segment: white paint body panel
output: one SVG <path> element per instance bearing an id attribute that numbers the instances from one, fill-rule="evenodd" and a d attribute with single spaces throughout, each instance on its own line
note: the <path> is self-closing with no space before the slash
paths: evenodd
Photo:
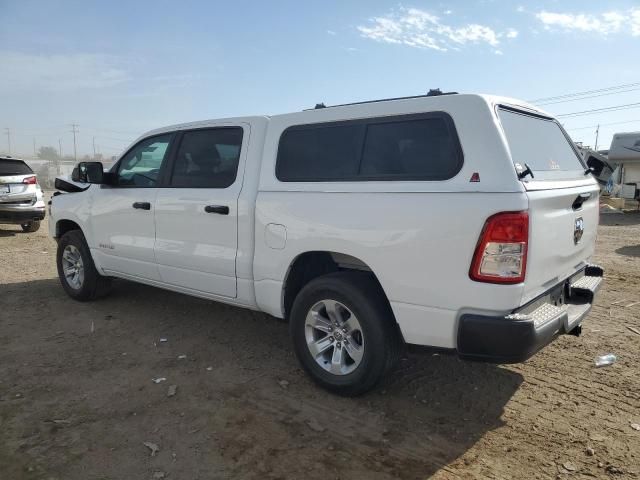
<path id="1" fill-rule="evenodd" d="M 571 200 L 580 193 L 597 191 L 596 181 L 589 177 L 576 182 L 531 182 L 527 186 L 518 180 L 494 106 L 505 103 L 530 110 L 534 108 L 516 100 L 476 95 L 452 95 L 345 106 L 268 117 L 249 117 L 187 124 L 156 130 L 145 135 L 218 125 L 241 125 L 252 132 L 244 138 L 237 182 L 227 189 L 148 189 L 153 211 L 127 211 L 127 204 L 145 199 L 124 192 L 107 201 L 103 195 L 113 189 L 93 186 L 84 192 L 57 196 L 53 202 L 51 234 L 56 236 L 56 220 L 74 220 L 85 233 L 98 267 L 109 274 L 201 297 L 256 309 L 283 317 L 283 289 L 292 263 L 304 252 L 323 251 L 351 255 L 370 268 L 381 283 L 406 342 L 455 349 L 458 318 L 464 313 L 506 314 L 545 290 L 553 278 L 566 278 L 593 253 L 597 220 L 597 196 L 584 205 L 585 234 L 580 245 L 572 247 L 572 231 L 565 231 L 577 215 L 571 209 Z M 437 111 L 447 112 L 453 119 L 464 153 L 463 169 L 453 178 L 445 181 L 280 182 L 274 174 L 279 139 L 283 131 L 292 125 L 424 112 Z M 473 252 L 486 219 L 497 212 L 528 210 L 531 218 L 529 260 L 524 284 L 498 285 L 471 281 L 468 274 Z M 221 204 L 230 206 L 229 217 L 203 213 L 204 205 Z M 100 248 L 103 238 L 115 246 L 119 254 Z M 468 182 L 476 171 L 480 176 L 480 183 Z M 156 229 L 150 234 L 151 218 Z"/>
<path id="2" fill-rule="evenodd" d="M 153 208 L 157 194 L 157 189 L 147 188 L 115 188 L 92 186 L 90 200 L 90 223 L 92 234 L 92 239 L 89 245 L 105 273 L 134 275 L 143 278 L 156 281 L 160 280 L 159 273 L 154 254 L 155 232 L 154 212 Z M 150 202 L 152 210 L 133 209 L 133 202 Z"/>

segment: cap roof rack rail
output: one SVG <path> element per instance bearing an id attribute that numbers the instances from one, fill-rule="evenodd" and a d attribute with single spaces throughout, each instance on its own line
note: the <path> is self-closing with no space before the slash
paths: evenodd
<path id="1" fill-rule="evenodd" d="M 328 106 L 323 103 L 317 103 L 314 108 L 310 109 L 305 109 L 305 111 L 328 108 L 347 106 L 375 103 L 398 100 L 404 100 L 409 99 L 422 98 L 446 95 L 454 95 L 459 93 L 457 92 L 443 92 L 438 88 L 434 89 L 430 89 L 428 93 L 423 95 L 408 96 L 404 97 L 399 97 L 380 99 L 357 102 L 334 105 L 330 105 Z"/>

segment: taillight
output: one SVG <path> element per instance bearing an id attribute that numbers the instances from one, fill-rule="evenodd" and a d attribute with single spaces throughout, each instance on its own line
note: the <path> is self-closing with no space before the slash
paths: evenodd
<path id="1" fill-rule="evenodd" d="M 24 184 L 36 184 L 37 182 L 37 177 L 35 176 L 31 176 L 24 178 L 22 182 Z"/>
<path id="2" fill-rule="evenodd" d="M 529 222 L 528 211 L 520 212 L 505 212 L 496 214 L 488 218 L 481 233 L 474 255 L 470 270 L 470 276 L 472 280 L 491 283 L 514 284 L 524 281 L 526 269 Z"/>

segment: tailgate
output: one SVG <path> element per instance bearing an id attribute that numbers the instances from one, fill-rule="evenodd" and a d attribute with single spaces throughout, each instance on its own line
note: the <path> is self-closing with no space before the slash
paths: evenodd
<path id="1" fill-rule="evenodd" d="M 594 181 L 591 185 L 568 188 L 556 188 L 541 190 L 527 191 L 529 202 L 529 242 L 526 277 L 522 303 L 526 303 L 582 268 L 594 252 L 599 215 L 599 190 Z"/>
<path id="2" fill-rule="evenodd" d="M 22 183 L 25 176 L 21 175 L 11 176 L 5 175 L 0 177 L 0 204 L 5 203 L 13 204 L 20 203 L 32 203 L 34 199 L 35 195 L 29 188 L 30 185 Z"/>

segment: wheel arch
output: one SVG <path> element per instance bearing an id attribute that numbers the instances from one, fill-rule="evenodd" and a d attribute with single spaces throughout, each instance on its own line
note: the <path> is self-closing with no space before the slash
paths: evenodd
<path id="1" fill-rule="evenodd" d="M 367 272 L 379 287 L 388 304 L 389 300 L 381 283 L 375 273 L 367 263 L 355 256 L 339 252 L 315 250 L 299 253 L 291 262 L 287 270 L 282 286 L 281 302 L 284 318 L 288 318 L 295 298 L 305 285 L 314 279 L 325 274 L 343 271 L 358 271 Z M 390 311 L 393 313 L 391 308 L 389 303 Z"/>
<path id="2" fill-rule="evenodd" d="M 55 238 L 60 238 L 66 233 L 73 230 L 80 230 L 82 233 L 82 229 L 78 223 L 73 220 L 69 219 L 61 219 L 56 222 L 55 229 Z"/>

